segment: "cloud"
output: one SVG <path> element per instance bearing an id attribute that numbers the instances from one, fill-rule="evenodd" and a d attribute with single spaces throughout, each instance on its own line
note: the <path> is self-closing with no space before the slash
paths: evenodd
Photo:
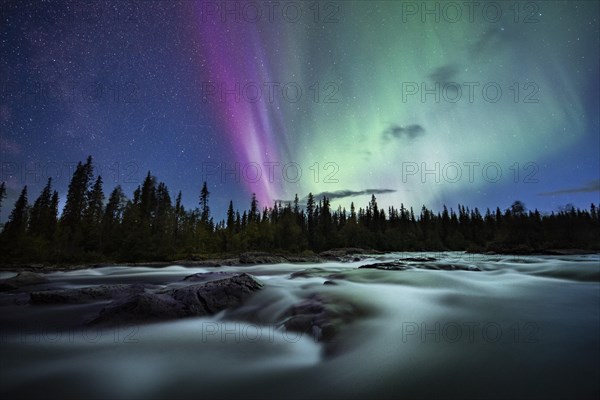
<path id="1" fill-rule="evenodd" d="M 341 190 L 330 192 L 321 192 L 312 195 L 317 202 L 324 197 L 327 197 L 330 201 L 343 198 L 350 197 L 354 197 L 362 195 L 385 194 L 398 192 L 394 189 L 368 189 L 360 191 L 345 190 Z M 303 208 L 307 201 L 307 196 L 298 201 Z M 294 200 L 275 200 L 276 202 L 287 203 L 292 203 Z"/>
<path id="2" fill-rule="evenodd" d="M 384 131 L 383 134 L 385 140 L 388 141 L 392 138 L 400 139 L 405 138 L 412 140 L 420 136 L 424 135 L 425 130 L 422 126 L 417 124 L 409 125 L 403 127 L 399 125 L 394 124 Z"/>
<path id="3" fill-rule="evenodd" d="M 333 200 L 340 199 L 348 197 L 354 197 L 364 195 L 382 194 L 393 193 L 397 191 L 393 189 L 367 189 L 360 191 L 345 190 L 341 190 L 330 192 L 324 192 L 318 193 L 313 195 L 315 199 L 321 199 L 326 196 L 329 200 Z M 302 202 L 306 202 L 307 198 L 306 197 L 302 199 Z"/>
<path id="4" fill-rule="evenodd" d="M 600 180 L 594 180 L 583 186 L 575 188 L 570 188 L 547 192 L 538 193 L 538 195 L 547 196 L 578 193 L 586 193 L 600 191 Z"/>
<path id="5" fill-rule="evenodd" d="M 437 68 L 429 76 L 433 82 L 438 82 L 442 85 L 446 83 L 451 82 L 458 72 L 458 68 L 452 64 L 448 64 Z"/>

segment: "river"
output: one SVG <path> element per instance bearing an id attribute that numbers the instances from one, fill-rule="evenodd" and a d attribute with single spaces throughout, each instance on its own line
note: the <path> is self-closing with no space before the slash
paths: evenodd
<path id="1" fill-rule="evenodd" d="M 44 274 L 48 280 L 40 289 L 72 288 L 113 283 L 144 283 L 170 285 L 193 273 L 220 271 L 249 273 L 264 283 L 264 288 L 238 309 L 204 317 L 118 328 L 79 328 L 81 316 L 95 312 L 106 303 L 36 306 L 5 301 L 1 304 L 0 387 L 1 398 L 113 398 L 117 399 L 242 398 L 594 398 L 600 397 L 600 255 L 546 256 L 498 256 L 457 253 L 393 253 L 363 258 L 359 261 L 312 264 L 285 264 L 208 268 L 116 266 Z M 305 334 L 283 330 L 279 318 L 289 307 L 317 294 L 343 307 L 350 307 L 354 317 L 345 322 L 333 338 L 317 340 L 319 333 Z M 436 257 L 435 262 L 477 267 L 482 271 L 407 270 L 391 271 L 357 268 L 365 264 L 401 259 L 408 257 Z M 0 279 L 15 275 L 4 271 Z M 323 285 L 328 279 L 336 284 Z M 297 276 L 292 273 L 310 270 Z"/>

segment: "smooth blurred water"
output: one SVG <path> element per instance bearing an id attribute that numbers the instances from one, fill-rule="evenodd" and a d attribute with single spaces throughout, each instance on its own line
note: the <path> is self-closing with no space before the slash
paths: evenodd
<path id="1" fill-rule="evenodd" d="M 557 256 L 489 256 L 458 253 L 391 253 L 352 263 L 287 264 L 208 268 L 153 268 L 120 266 L 46 274 L 49 282 L 39 288 L 70 288 L 113 283 L 144 283 L 171 285 L 192 273 L 222 271 L 251 273 L 266 285 L 240 309 L 206 318 L 195 318 L 123 328 L 76 328 L 83 315 L 94 314 L 107 303 L 53 306 L 7 305 L 0 307 L 2 330 L 0 369 L 0 396 L 7 397 L 87 398 L 291 398 L 597 398 L 600 394 L 600 255 Z M 311 335 L 288 332 L 278 324 L 287 308 L 316 294 L 361 312 L 332 340 L 317 342 Z M 439 262 L 480 267 L 481 272 L 421 270 L 391 271 L 356 269 L 362 264 L 418 256 L 434 256 Z M 313 268 L 308 274 L 292 278 L 292 273 Z M 338 285 L 322 285 L 332 279 Z"/>

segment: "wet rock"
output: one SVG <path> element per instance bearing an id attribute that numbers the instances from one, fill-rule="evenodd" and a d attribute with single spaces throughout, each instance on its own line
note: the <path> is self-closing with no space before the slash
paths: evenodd
<path id="1" fill-rule="evenodd" d="M 183 304 L 174 299 L 168 293 L 151 293 L 143 292 L 132 296 L 121 302 L 113 306 L 107 307 L 102 309 L 99 316 L 90 323 L 93 325 L 123 325 L 150 322 L 178 318 L 183 317 L 188 315 Z"/>
<path id="2" fill-rule="evenodd" d="M 364 265 L 359 267 L 359 269 L 369 269 L 390 270 L 405 270 L 409 268 L 410 267 L 406 264 L 402 262 L 384 262 L 380 263 L 376 263 Z"/>
<path id="3" fill-rule="evenodd" d="M 116 284 L 114 285 L 104 285 L 73 289 L 48 290 L 44 291 L 32 292 L 30 299 L 30 304 L 73 304 L 115 299 L 115 298 L 129 296 L 143 291 L 150 285 L 130 284 Z"/>
<path id="4" fill-rule="evenodd" d="M 224 279 L 210 281 L 205 283 L 192 285 L 172 290 L 168 293 L 175 299 L 183 303 L 189 311 L 191 315 L 208 315 L 216 313 L 225 309 L 238 306 L 242 303 L 255 292 L 261 289 L 263 285 L 249 274 L 245 273 Z"/>
<path id="5" fill-rule="evenodd" d="M 432 257 L 409 257 L 405 258 L 402 258 L 401 261 L 408 262 L 427 262 L 436 261 L 436 258 Z"/>
<path id="6" fill-rule="evenodd" d="M 358 267 L 360 269 L 376 269 L 383 270 L 402 271 L 410 269 L 442 270 L 449 271 L 455 271 L 459 270 L 466 271 L 482 271 L 478 267 L 466 265 L 454 264 L 428 263 L 407 263 L 405 258 L 404 260 L 369 264 Z"/>
<path id="7" fill-rule="evenodd" d="M 18 289 L 25 286 L 29 286 L 49 282 L 46 278 L 39 274 L 32 272 L 27 271 L 23 271 L 18 274 L 14 277 L 0 281 L 0 291 L 5 291 Z"/>
<path id="8" fill-rule="evenodd" d="M 354 261 L 360 261 L 362 258 L 355 255 L 372 254 L 377 254 L 381 252 L 371 250 L 369 251 L 359 248 L 342 248 L 340 249 L 333 249 L 321 252 L 319 255 L 322 258 L 326 260 L 335 261 L 349 262 Z"/>
<path id="9" fill-rule="evenodd" d="M 339 336 L 345 328 L 354 321 L 369 314 L 369 311 L 361 308 L 345 300 L 327 297 L 320 294 L 314 294 L 289 308 L 282 316 L 282 324 L 286 330 L 297 332 L 308 335 L 315 340 L 325 344 L 324 349 L 325 355 L 330 356 L 336 354 L 339 344 Z"/>
<path id="10" fill-rule="evenodd" d="M 243 253 L 239 256 L 239 260 L 240 264 L 273 264 L 284 263 L 288 261 L 285 257 L 268 253 L 256 252 L 246 252 L 248 253 Z"/>
<path id="11" fill-rule="evenodd" d="M 285 319 L 283 323 L 286 329 L 311 335 L 317 340 L 332 339 L 335 334 L 335 328 L 333 322 L 334 315 L 326 307 L 325 299 L 317 294 L 289 308 L 284 315 Z"/>
<path id="12" fill-rule="evenodd" d="M 234 276 L 237 274 L 234 272 L 217 271 L 219 272 L 196 273 L 185 277 L 181 281 L 190 282 L 204 282 L 221 279 L 228 277 Z"/>
<path id="13" fill-rule="evenodd" d="M 421 266 L 417 266 L 417 268 L 433 270 L 458 271 L 481 271 L 481 269 L 477 267 L 467 265 L 453 264 L 425 264 Z"/>
<path id="14" fill-rule="evenodd" d="M 317 255 L 309 254 L 303 254 L 301 255 L 286 255 L 285 257 L 287 261 L 287 262 L 294 263 L 320 263 L 325 261 Z"/>
<path id="15" fill-rule="evenodd" d="M 322 284 L 325 285 L 337 285 L 337 283 L 333 281 L 329 280 L 326 281 Z"/>
<path id="16" fill-rule="evenodd" d="M 262 288 L 263 284 L 250 275 L 244 273 L 220 279 L 196 283 L 173 289 L 168 289 L 157 292 L 143 291 L 132 295 L 116 303 L 101 310 L 99 317 L 92 321 L 91 324 L 114 325 L 158 321 L 186 317 L 211 315 L 226 309 L 238 307 L 253 294 Z"/>
<path id="17" fill-rule="evenodd" d="M 313 267 L 315 268 L 310 268 L 298 271 L 293 272 L 290 274 L 290 278 L 293 279 L 301 277 L 305 278 L 317 276 L 327 275 L 329 272 L 327 269 L 319 267 Z"/>

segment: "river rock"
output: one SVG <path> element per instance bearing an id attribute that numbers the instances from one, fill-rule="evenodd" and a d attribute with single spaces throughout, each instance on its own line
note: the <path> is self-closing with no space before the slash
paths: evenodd
<path id="1" fill-rule="evenodd" d="M 187 276 L 182 279 L 182 281 L 187 282 L 207 282 L 212 280 L 216 280 L 234 276 L 237 274 L 234 272 L 217 271 L 217 272 L 198 273 Z"/>
<path id="2" fill-rule="evenodd" d="M 326 345 L 324 349 L 326 355 L 331 355 L 335 353 L 338 336 L 344 328 L 358 318 L 368 315 L 371 312 L 365 308 L 361 308 L 345 300 L 327 297 L 320 294 L 314 294 L 289 308 L 282 316 L 282 325 L 288 330 L 308 335 L 317 341 L 323 342 Z"/>
<path id="3" fill-rule="evenodd" d="M 226 309 L 237 307 L 253 294 L 262 288 L 263 284 L 248 274 L 244 273 L 206 282 L 195 283 L 174 289 L 166 289 L 156 292 L 145 291 L 136 293 L 109 306 L 102 309 L 98 318 L 90 322 L 94 324 L 112 325 L 140 323 L 172 319 L 184 317 L 211 315 Z"/>
<path id="4" fill-rule="evenodd" d="M 73 304 L 115 299 L 115 298 L 129 296 L 133 294 L 141 292 L 150 285 L 132 284 L 117 284 L 113 285 L 103 285 L 72 289 L 66 289 L 39 291 L 31 293 L 30 304 Z"/>
<path id="5" fill-rule="evenodd" d="M 358 269 L 373 269 L 397 271 L 402 271 L 410 269 L 418 269 L 437 270 L 454 271 L 458 270 L 467 271 L 482 271 L 477 267 L 467 265 L 455 264 L 429 263 L 431 262 L 421 263 L 410 263 L 404 260 L 369 264 L 361 266 Z"/>
<path id="6" fill-rule="evenodd" d="M 285 263 L 288 261 L 285 257 L 268 253 L 256 252 L 245 252 L 247 253 L 242 253 L 239 257 L 240 264 L 272 264 Z"/>
<path id="7" fill-rule="evenodd" d="M 335 261 L 348 262 L 359 261 L 362 259 L 362 255 L 371 254 L 379 254 L 379 251 L 370 250 L 368 251 L 364 249 L 358 248 L 341 248 L 337 249 L 333 249 L 324 251 L 318 254 L 323 259 L 331 261 Z"/>
<path id="8" fill-rule="evenodd" d="M 330 272 L 328 269 L 320 267 L 311 267 L 313 268 L 308 268 L 303 270 L 297 271 L 292 272 L 290 275 L 290 279 L 301 278 L 306 278 L 318 276 L 324 276 L 329 274 Z"/>
<path id="9" fill-rule="evenodd" d="M 32 272 L 24 271 L 19 273 L 15 276 L 11 278 L 0 281 L 0 291 L 6 291 L 11 290 L 18 289 L 25 286 L 29 286 L 48 282 L 47 278 L 46 278 L 39 274 Z"/>

